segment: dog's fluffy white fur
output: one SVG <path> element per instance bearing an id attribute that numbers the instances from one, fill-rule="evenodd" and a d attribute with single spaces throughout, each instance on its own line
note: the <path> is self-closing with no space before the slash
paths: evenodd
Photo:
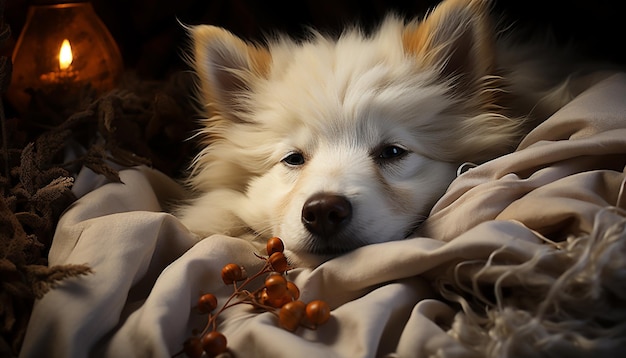
<path id="1" fill-rule="evenodd" d="M 573 97 L 562 63 L 550 68 L 532 49 L 498 39 L 490 18 L 489 2 L 478 0 L 445 0 L 422 20 L 406 21 L 391 15 L 370 35 L 352 27 L 336 38 L 313 32 L 307 41 L 295 41 L 285 37 L 273 38 L 264 46 L 247 43 L 223 29 L 205 25 L 189 28 L 193 44 L 191 62 L 198 77 L 198 99 L 205 117 L 200 135 L 205 146 L 194 160 L 188 182 L 197 196 L 176 211 L 184 224 L 201 238 L 218 233 L 249 237 L 263 243 L 271 235 L 282 238 L 294 264 L 312 266 L 327 258 L 365 245 L 406 238 L 420 223 L 454 178 L 457 166 L 465 161 L 480 163 L 513 150 L 527 124 L 543 120 Z"/>

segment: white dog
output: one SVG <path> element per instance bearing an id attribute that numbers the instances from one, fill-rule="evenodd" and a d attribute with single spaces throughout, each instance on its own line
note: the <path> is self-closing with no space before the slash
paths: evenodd
<path id="1" fill-rule="evenodd" d="M 294 264 L 309 266 L 364 245 L 406 238 L 421 223 L 455 177 L 456 169 L 462 162 L 483 162 L 513 150 L 528 124 L 542 120 L 573 98 L 563 64 L 548 65 L 536 59 L 547 56 L 496 37 L 487 0 L 445 0 L 422 20 L 406 22 L 391 15 L 371 35 L 351 28 L 335 39 L 314 32 L 304 43 L 282 37 L 270 40 L 266 46 L 248 44 L 222 28 L 200 25 L 190 29 L 193 42 L 192 63 L 198 77 L 198 99 L 205 117 L 200 134 L 205 146 L 193 162 L 189 183 L 198 196 L 178 209 L 177 214 L 188 228 L 201 237 L 217 233 L 250 237 L 264 243 L 269 236 L 281 237 Z"/>

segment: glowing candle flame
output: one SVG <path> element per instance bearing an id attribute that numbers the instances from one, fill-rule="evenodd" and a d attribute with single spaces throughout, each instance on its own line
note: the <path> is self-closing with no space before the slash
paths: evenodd
<path id="1" fill-rule="evenodd" d="M 64 39 L 61 46 L 59 54 L 59 66 L 61 70 L 65 70 L 69 68 L 69 67 L 73 61 L 72 49 L 71 48 L 70 43 L 68 39 Z"/>

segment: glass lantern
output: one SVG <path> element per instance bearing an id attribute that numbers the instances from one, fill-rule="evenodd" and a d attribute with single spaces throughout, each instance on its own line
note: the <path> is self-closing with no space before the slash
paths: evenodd
<path id="1" fill-rule="evenodd" d="M 115 86 L 123 70 L 123 63 L 118 47 L 106 27 L 95 12 L 90 2 L 73 2 L 69 3 L 30 5 L 24 27 L 18 39 L 12 56 L 13 66 L 12 82 L 7 95 L 9 100 L 18 112 L 22 113 L 32 106 L 33 96 L 40 96 L 59 108 L 68 107 L 75 107 L 77 99 L 88 90 L 96 94 L 101 94 Z"/>

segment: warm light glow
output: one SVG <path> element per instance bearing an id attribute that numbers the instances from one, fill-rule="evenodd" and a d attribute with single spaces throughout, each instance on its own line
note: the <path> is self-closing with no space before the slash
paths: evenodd
<path id="1" fill-rule="evenodd" d="M 65 70 L 68 69 L 71 64 L 73 60 L 72 50 L 68 39 L 64 39 L 61 46 L 59 54 L 59 66 L 61 70 Z"/>

